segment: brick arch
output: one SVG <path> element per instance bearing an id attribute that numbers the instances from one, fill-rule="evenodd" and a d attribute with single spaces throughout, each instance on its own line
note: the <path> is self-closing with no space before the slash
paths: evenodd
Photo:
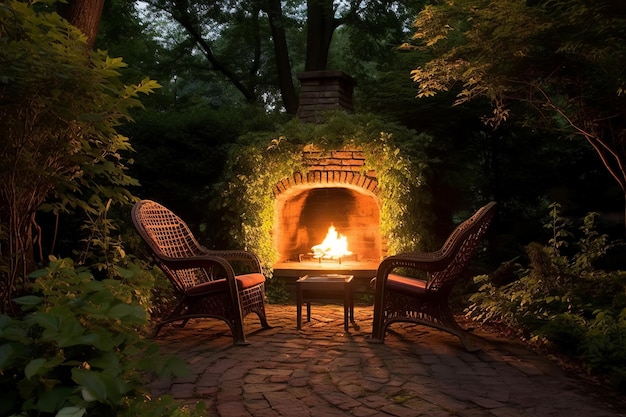
<path id="1" fill-rule="evenodd" d="M 381 258 L 383 244 L 379 229 L 381 204 L 378 194 L 377 180 L 364 174 L 342 171 L 310 171 L 306 175 L 299 173 L 284 179 L 274 186 L 275 199 L 273 241 L 279 255 L 279 262 L 293 261 L 301 254 L 306 254 L 313 245 L 321 243 L 329 225 L 334 225 L 339 233 L 348 237 L 350 250 L 359 256 L 355 259 L 360 261 L 375 262 Z"/>
<path id="2" fill-rule="evenodd" d="M 325 187 L 342 186 L 350 188 L 358 188 L 362 191 L 370 193 L 377 197 L 378 191 L 378 181 L 374 177 L 356 172 L 341 170 L 317 170 L 304 173 L 296 172 L 291 176 L 283 179 L 273 186 L 273 193 L 276 198 L 294 188 Z"/>
<path id="3" fill-rule="evenodd" d="M 297 172 L 277 182 L 272 189 L 275 198 L 274 215 L 273 241 L 281 262 L 292 260 L 300 254 L 310 252 L 311 246 L 320 243 L 331 223 L 349 240 L 349 250 L 358 254 L 360 261 L 378 261 L 383 254 L 383 244 L 380 232 L 381 202 L 378 196 L 379 190 L 375 171 L 366 169 L 366 160 L 363 150 L 358 147 L 350 146 L 325 152 L 313 145 L 307 145 L 302 148 L 302 160 L 306 168 L 305 172 Z"/>

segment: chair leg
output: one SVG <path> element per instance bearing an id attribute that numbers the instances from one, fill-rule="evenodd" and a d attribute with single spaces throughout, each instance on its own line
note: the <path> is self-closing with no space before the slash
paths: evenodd
<path id="1" fill-rule="evenodd" d="M 256 287 L 250 288 L 240 292 L 240 298 L 242 306 L 242 314 L 244 318 L 251 313 L 255 313 L 259 319 L 263 329 L 269 329 L 273 327 L 269 324 L 266 317 L 265 308 L 264 285 L 262 284 Z"/>
<path id="2" fill-rule="evenodd" d="M 458 337 L 467 352 L 477 352 L 481 348 L 472 343 L 467 333 L 457 322 L 449 307 L 447 298 L 443 297 L 439 299 L 418 302 L 415 298 L 406 296 L 396 293 L 387 292 L 387 296 L 392 298 L 385 300 L 376 298 L 374 310 L 372 336 L 369 343 L 383 343 L 388 326 L 393 323 L 400 322 L 410 322 L 438 329 Z M 392 309 L 385 313 L 382 306 Z"/>
<path id="3" fill-rule="evenodd" d="M 473 344 L 469 339 L 466 333 L 464 332 L 458 335 L 458 336 L 466 351 L 471 353 L 480 351 L 482 349 L 478 346 Z"/>
<path id="4" fill-rule="evenodd" d="M 373 343 L 384 343 L 386 328 L 384 321 L 383 313 L 385 293 L 384 286 L 384 281 L 376 279 L 375 289 L 375 299 L 372 329 L 372 334 L 368 342 Z"/>
<path id="5" fill-rule="evenodd" d="M 232 335 L 234 340 L 234 344 L 240 346 L 246 346 L 250 344 L 246 339 L 244 330 L 243 325 L 243 318 L 241 313 L 237 314 L 235 312 L 235 318 L 234 316 L 233 324 L 231 327 Z"/>
<path id="6" fill-rule="evenodd" d="M 457 322 L 449 307 L 447 300 L 439 301 L 437 311 L 437 318 L 439 322 L 435 327 L 436 327 L 458 337 L 466 351 L 471 352 L 476 352 L 482 349 L 481 348 L 472 343 L 468 335 L 466 330 L 461 327 Z"/>
<path id="7" fill-rule="evenodd" d="M 165 318 L 159 321 L 151 335 L 151 338 L 156 338 L 159 333 L 164 325 L 180 319 L 177 318 L 180 317 L 187 306 L 185 302 L 182 299 L 165 317 Z M 181 327 L 185 326 L 188 320 L 184 320 Z"/>
<path id="8" fill-rule="evenodd" d="M 273 328 L 268 322 L 264 311 L 262 312 L 258 312 L 256 313 L 259 318 L 261 325 L 263 329 L 269 329 Z"/>
<path id="9" fill-rule="evenodd" d="M 160 323 L 156 325 L 155 329 L 154 329 L 149 337 L 150 338 L 156 338 L 158 335 L 160 331 L 165 323 Z"/>

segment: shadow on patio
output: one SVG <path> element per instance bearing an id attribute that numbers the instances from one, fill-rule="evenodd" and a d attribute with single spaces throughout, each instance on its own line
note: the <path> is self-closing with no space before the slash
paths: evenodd
<path id="1" fill-rule="evenodd" d="M 351 327 L 349 334 L 343 331 L 343 306 L 313 304 L 311 323 L 304 323 L 301 331 L 296 330 L 296 305 L 269 305 L 266 312 L 273 329 L 254 331 L 261 326 L 255 315 L 247 316 L 245 326 L 251 346 L 234 346 L 228 327 L 218 320 L 191 320 L 185 328 L 166 326 L 157 340 L 165 352 L 175 354 L 189 364 L 194 375 L 172 381 L 153 381 L 148 388 L 154 394 L 170 394 L 184 403 L 191 404 L 203 400 L 207 407 L 207 416 L 383 416 L 569 416 L 594 417 L 625 416 L 626 402 L 617 395 L 564 372 L 546 359 L 529 351 L 522 345 L 479 330 L 473 334 L 473 340 L 483 349 L 477 353 L 467 353 L 456 337 L 427 327 L 408 324 L 392 324 L 383 345 L 367 343 L 371 333 L 373 307 L 355 306 L 355 317 L 358 328 Z"/>

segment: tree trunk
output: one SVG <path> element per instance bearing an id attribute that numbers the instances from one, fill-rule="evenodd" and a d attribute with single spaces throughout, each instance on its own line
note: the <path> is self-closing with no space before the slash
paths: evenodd
<path id="1" fill-rule="evenodd" d="M 81 30 L 87 37 L 87 45 L 89 49 L 92 49 L 96 39 L 101 16 L 104 4 L 104 0 L 69 0 L 68 3 L 62 6 L 61 14 L 66 19 L 74 26 Z"/>
<path id="2" fill-rule="evenodd" d="M 293 82 L 288 48 L 284 26 L 282 22 L 282 13 L 281 0 L 267 0 L 264 7 L 268 17 L 272 33 L 280 89 L 283 103 L 287 113 L 295 115 L 298 109 L 298 101 Z"/>
<path id="3" fill-rule="evenodd" d="M 333 0 L 307 0 L 307 37 L 306 54 L 305 71 L 327 70 L 329 49 L 334 31 L 337 26 L 337 22 L 334 16 Z"/>

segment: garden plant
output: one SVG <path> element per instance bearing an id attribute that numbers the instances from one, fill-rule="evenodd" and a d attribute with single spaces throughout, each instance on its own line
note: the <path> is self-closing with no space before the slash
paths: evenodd
<path id="1" fill-rule="evenodd" d="M 532 243 L 527 246 L 527 267 L 518 259 L 504 264 L 492 274 L 478 276 L 473 279 L 478 286 L 478 292 L 471 296 L 467 314 L 473 319 L 483 322 L 503 326 L 535 347 L 569 357 L 590 374 L 607 378 L 621 390 L 626 390 L 626 271 L 603 266 L 608 254 L 620 253 L 624 243 L 609 241 L 608 236 L 597 231 L 596 221 L 598 213 L 590 213 L 584 219 L 577 233 L 572 232 L 572 221 L 561 214 L 559 204 L 551 204 L 550 222 L 545 225 L 552 235 L 547 244 Z"/>
<path id="2" fill-rule="evenodd" d="M 128 415 L 165 416 L 202 415 L 202 403 L 195 409 L 184 409 L 169 397 L 153 398 L 143 389 L 147 376 L 154 375 L 165 377 L 184 374 L 185 368 L 178 359 L 161 355 L 156 342 L 146 339 L 154 278 L 127 255 L 119 237 L 118 223 L 109 217 L 114 207 L 128 207 L 135 199 L 127 188 L 137 182 L 127 174 L 128 154 L 132 149 L 127 138 L 116 131 L 122 123 L 131 119 L 131 109 L 142 107 L 138 95 L 158 89 L 158 83 L 147 78 L 137 84 L 123 85 L 119 71 L 125 65 L 120 58 L 112 58 L 104 51 L 89 51 L 84 35 L 54 11 L 54 2 L 30 2 L 8 1 L 0 4 L 0 152 L 0 367 L 0 415 L 74 417 Z M 74 230 L 74 260 L 45 255 L 37 214 L 43 211 L 71 216 L 82 226 Z"/>

